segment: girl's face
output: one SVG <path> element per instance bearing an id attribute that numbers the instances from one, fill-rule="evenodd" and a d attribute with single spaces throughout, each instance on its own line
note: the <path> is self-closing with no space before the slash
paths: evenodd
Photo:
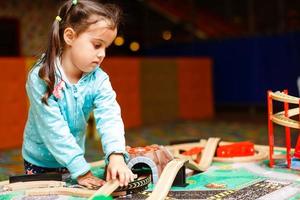
<path id="1" fill-rule="evenodd" d="M 101 64 L 105 56 L 105 52 L 107 47 L 112 43 L 115 38 L 117 34 L 117 30 L 115 29 L 108 28 L 106 20 L 101 20 L 94 24 L 91 24 L 87 30 L 78 35 L 75 34 L 74 38 L 69 46 L 70 60 L 73 66 L 82 72 L 86 72 L 85 73 L 93 71 L 97 66 Z"/>

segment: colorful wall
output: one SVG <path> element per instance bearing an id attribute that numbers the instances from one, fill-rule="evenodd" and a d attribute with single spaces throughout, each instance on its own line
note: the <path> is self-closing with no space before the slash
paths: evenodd
<path id="1" fill-rule="evenodd" d="M 15 0 L 11 0 L 9 1 L 0 1 L 0 18 L 9 18 L 18 20 L 20 25 L 19 35 L 20 39 L 20 54 L 24 56 L 32 56 L 39 55 L 43 50 L 46 44 L 48 32 L 57 14 L 58 1 L 48 0 L 21 0 L 23 1 Z"/>
<path id="2" fill-rule="evenodd" d="M 206 56 L 212 58 L 214 62 L 213 75 L 213 82 L 216 106 L 234 106 L 238 105 L 245 106 L 266 106 L 266 91 L 271 90 L 275 91 L 279 90 L 288 89 L 290 94 L 298 97 L 297 79 L 300 75 L 300 32 L 292 32 L 279 35 L 250 37 L 244 38 L 235 38 L 224 40 L 209 40 L 178 46 L 168 45 L 150 50 L 146 52 L 146 56 L 188 56 L 201 57 Z"/>
<path id="3" fill-rule="evenodd" d="M 116 91 L 117 95 L 117 99 L 122 109 L 122 115 L 126 128 L 138 127 L 143 125 L 175 121 L 180 119 L 187 120 L 211 118 L 214 113 L 213 105 L 214 105 L 212 90 L 212 61 L 208 58 L 143 58 L 113 57 L 105 60 L 103 64 L 103 68 L 110 76 L 113 87 Z M 0 83 L 0 87 L 2 94 L 0 101 L 0 111 L 1 115 L 0 126 L 0 149 L 21 146 L 23 131 L 27 115 L 28 102 L 25 91 L 25 83 L 28 70 L 34 61 L 32 58 L 0 58 L 0 66 L 3 71 L 3 76 Z"/>

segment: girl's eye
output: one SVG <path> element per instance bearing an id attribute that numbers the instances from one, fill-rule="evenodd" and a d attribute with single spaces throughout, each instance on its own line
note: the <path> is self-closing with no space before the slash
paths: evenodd
<path id="1" fill-rule="evenodd" d="M 94 48 L 97 49 L 98 49 L 103 45 L 99 44 L 94 44 Z"/>

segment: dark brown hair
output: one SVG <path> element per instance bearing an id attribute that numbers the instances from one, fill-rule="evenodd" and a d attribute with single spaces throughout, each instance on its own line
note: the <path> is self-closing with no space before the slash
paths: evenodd
<path id="1" fill-rule="evenodd" d="M 89 20 L 92 15 L 100 16 L 102 20 L 107 20 L 109 27 L 113 29 L 118 27 L 120 19 L 121 14 L 121 10 L 116 5 L 110 4 L 103 4 L 90 0 L 78 0 L 77 4 L 73 4 L 72 0 L 68 0 L 62 4 L 58 12 L 58 16 L 62 19 L 60 20 L 55 19 L 50 30 L 48 43 L 45 54 L 42 59 L 42 66 L 39 71 L 39 77 L 46 82 L 47 88 L 45 93 L 41 100 L 44 104 L 48 105 L 47 100 L 51 95 L 53 91 L 55 82 L 55 65 L 54 65 L 56 57 L 59 56 L 65 44 L 63 38 L 64 30 L 68 27 L 73 28 L 78 35 L 83 32 L 92 24 L 96 23 L 98 20 L 93 21 Z"/>

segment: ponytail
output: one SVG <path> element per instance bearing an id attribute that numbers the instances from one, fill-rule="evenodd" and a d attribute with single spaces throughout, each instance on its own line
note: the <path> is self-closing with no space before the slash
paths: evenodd
<path id="1" fill-rule="evenodd" d="M 48 105 L 47 99 L 48 101 L 48 99 L 51 95 L 54 89 L 55 81 L 55 63 L 56 57 L 60 55 L 63 45 L 63 40 L 62 36 L 63 34 L 62 32 L 64 28 L 62 25 L 62 20 L 61 16 L 66 16 L 70 10 L 73 4 L 69 5 L 67 1 L 61 8 L 58 13 L 59 14 L 55 19 L 52 25 L 52 27 L 49 33 L 48 40 L 48 42 L 45 54 L 42 59 L 42 63 L 43 63 L 42 67 L 40 69 L 38 74 L 41 79 L 45 81 L 46 85 L 46 89 L 45 93 L 41 99 L 42 103 Z"/>
<path id="2" fill-rule="evenodd" d="M 59 33 L 59 20 L 55 20 L 52 26 L 52 28 L 50 32 L 49 37 L 47 48 L 45 55 L 43 58 L 43 64 L 38 73 L 40 78 L 45 81 L 46 85 L 46 91 L 44 95 L 41 99 L 42 103 L 48 105 L 47 101 L 53 91 L 55 82 L 55 61 L 56 57 L 60 54 L 61 45 Z"/>

